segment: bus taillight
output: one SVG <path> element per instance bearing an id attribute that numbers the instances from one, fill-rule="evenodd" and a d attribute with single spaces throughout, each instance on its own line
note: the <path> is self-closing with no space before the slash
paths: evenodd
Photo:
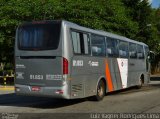
<path id="1" fill-rule="evenodd" d="M 65 58 L 63 58 L 63 74 L 68 74 L 68 60 Z"/>

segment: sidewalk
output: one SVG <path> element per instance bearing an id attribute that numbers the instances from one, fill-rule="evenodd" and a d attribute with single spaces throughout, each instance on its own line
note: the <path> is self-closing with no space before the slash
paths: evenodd
<path id="1" fill-rule="evenodd" d="M 156 73 L 154 74 L 149 75 L 152 77 L 160 77 L 160 73 Z"/>

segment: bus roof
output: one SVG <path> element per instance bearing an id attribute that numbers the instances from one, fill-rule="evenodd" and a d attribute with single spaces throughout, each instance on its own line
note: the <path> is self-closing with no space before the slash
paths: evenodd
<path id="1" fill-rule="evenodd" d="M 43 21 L 37 21 L 29 22 L 25 22 L 19 26 L 21 26 L 31 24 L 39 24 L 43 23 L 42 24 L 55 22 L 60 23 L 61 21 L 63 25 L 65 25 L 74 29 L 81 30 L 85 32 L 87 32 L 94 33 L 94 34 L 106 36 L 121 40 L 134 43 L 146 46 L 148 47 L 149 46 L 145 44 L 145 43 L 130 39 L 126 37 L 115 34 L 101 30 L 96 30 L 89 28 L 84 27 L 79 25 L 75 23 L 64 20 L 45 20 Z"/>
<path id="2" fill-rule="evenodd" d="M 129 42 L 138 44 L 143 45 L 148 47 L 149 46 L 145 44 L 145 43 L 133 40 L 126 37 L 115 34 L 101 30 L 96 30 L 84 27 L 74 23 L 68 21 L 62 20 L 62 22 L 63 24 L 68 26 L 74 29 L 74 28 L 78 30 L 82 30 L 83 31 L 92 33 L 101 35 L 110 37 L 121 40 Z"/>

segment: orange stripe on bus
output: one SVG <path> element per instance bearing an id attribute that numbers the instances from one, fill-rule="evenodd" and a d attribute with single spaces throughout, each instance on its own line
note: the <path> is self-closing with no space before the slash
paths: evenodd
<path id="1" fill-rule="evenodd" d="M 105 64 L 105 70 L 107 81 L 108 89 L 109 91 L 113 91 L 113 85 L 111 77 L 111 74 L 109 68 L 108 61 L 106 60 L 105 62 L 106 66 Z"/>

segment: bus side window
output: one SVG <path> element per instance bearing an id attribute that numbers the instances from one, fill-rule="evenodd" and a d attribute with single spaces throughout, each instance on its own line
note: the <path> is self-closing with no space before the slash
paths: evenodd
<path id="1" fill-rule="evenodd" d="M 72 31 L 71 33 L 73 45 L 74 53 L 80 54 L 81 53 L 80 44 L 80 34 L 76 32 Z"/>
<path id="2" fill-rule="evenodd" d="M 74 53 L 79 54 L 89 54 L 90 53 L 90 49 L 89 51 L 90 47 L 90 44 L 89 35 L 85 33 L 73 31 L 71 31 L 71 35 L 73 47 Z"/>
<path id="3" fill-rule="evenodd" d="M 119 44 L 119 57 L 122 58 L 128 58 L 128 42 L 122 41 L 120 41 Z"/>
<path id="4" fill-rule="evenodd" d="M 97 35 L 92 34 L 91 37 L 91 42 L 92 46 L 91 44 L 92 48 L 91 46 L 92 54 L 94 56 L 105 56 L 106 55 L 105 50 L 106 52 L 105 41 L 105 37 Z"/>
<path id="5" fill-rule="evenodd" d="M 119 57 L 118 48 L 118 40 L 114 39 L 108 37 L 106 41 L 107 41 L 107 50 L 106 50 L 109 57 Z"/>
<path id="6" fill-rule="evenodd" d="M 143 46 L 141 45 L 137 45 L 137 55 L 138 59 L 144 59 L 144 53 Z"/>
<path id="7" fill-rule="evenodd" d="M 133 43 L 129 43 L 129 57 L 133 59 L 136 59 L 137 57 L 137 53 L 136 44 Z"/>
<path id="8" fill-rule="evenodd" d="M 83 34 L 84 46 L 84 50 L 85 48 L 84 53 L 85 54 L 89 54 L 90 52 L 90 42 L 89 35 L 87 34 Z"/>

